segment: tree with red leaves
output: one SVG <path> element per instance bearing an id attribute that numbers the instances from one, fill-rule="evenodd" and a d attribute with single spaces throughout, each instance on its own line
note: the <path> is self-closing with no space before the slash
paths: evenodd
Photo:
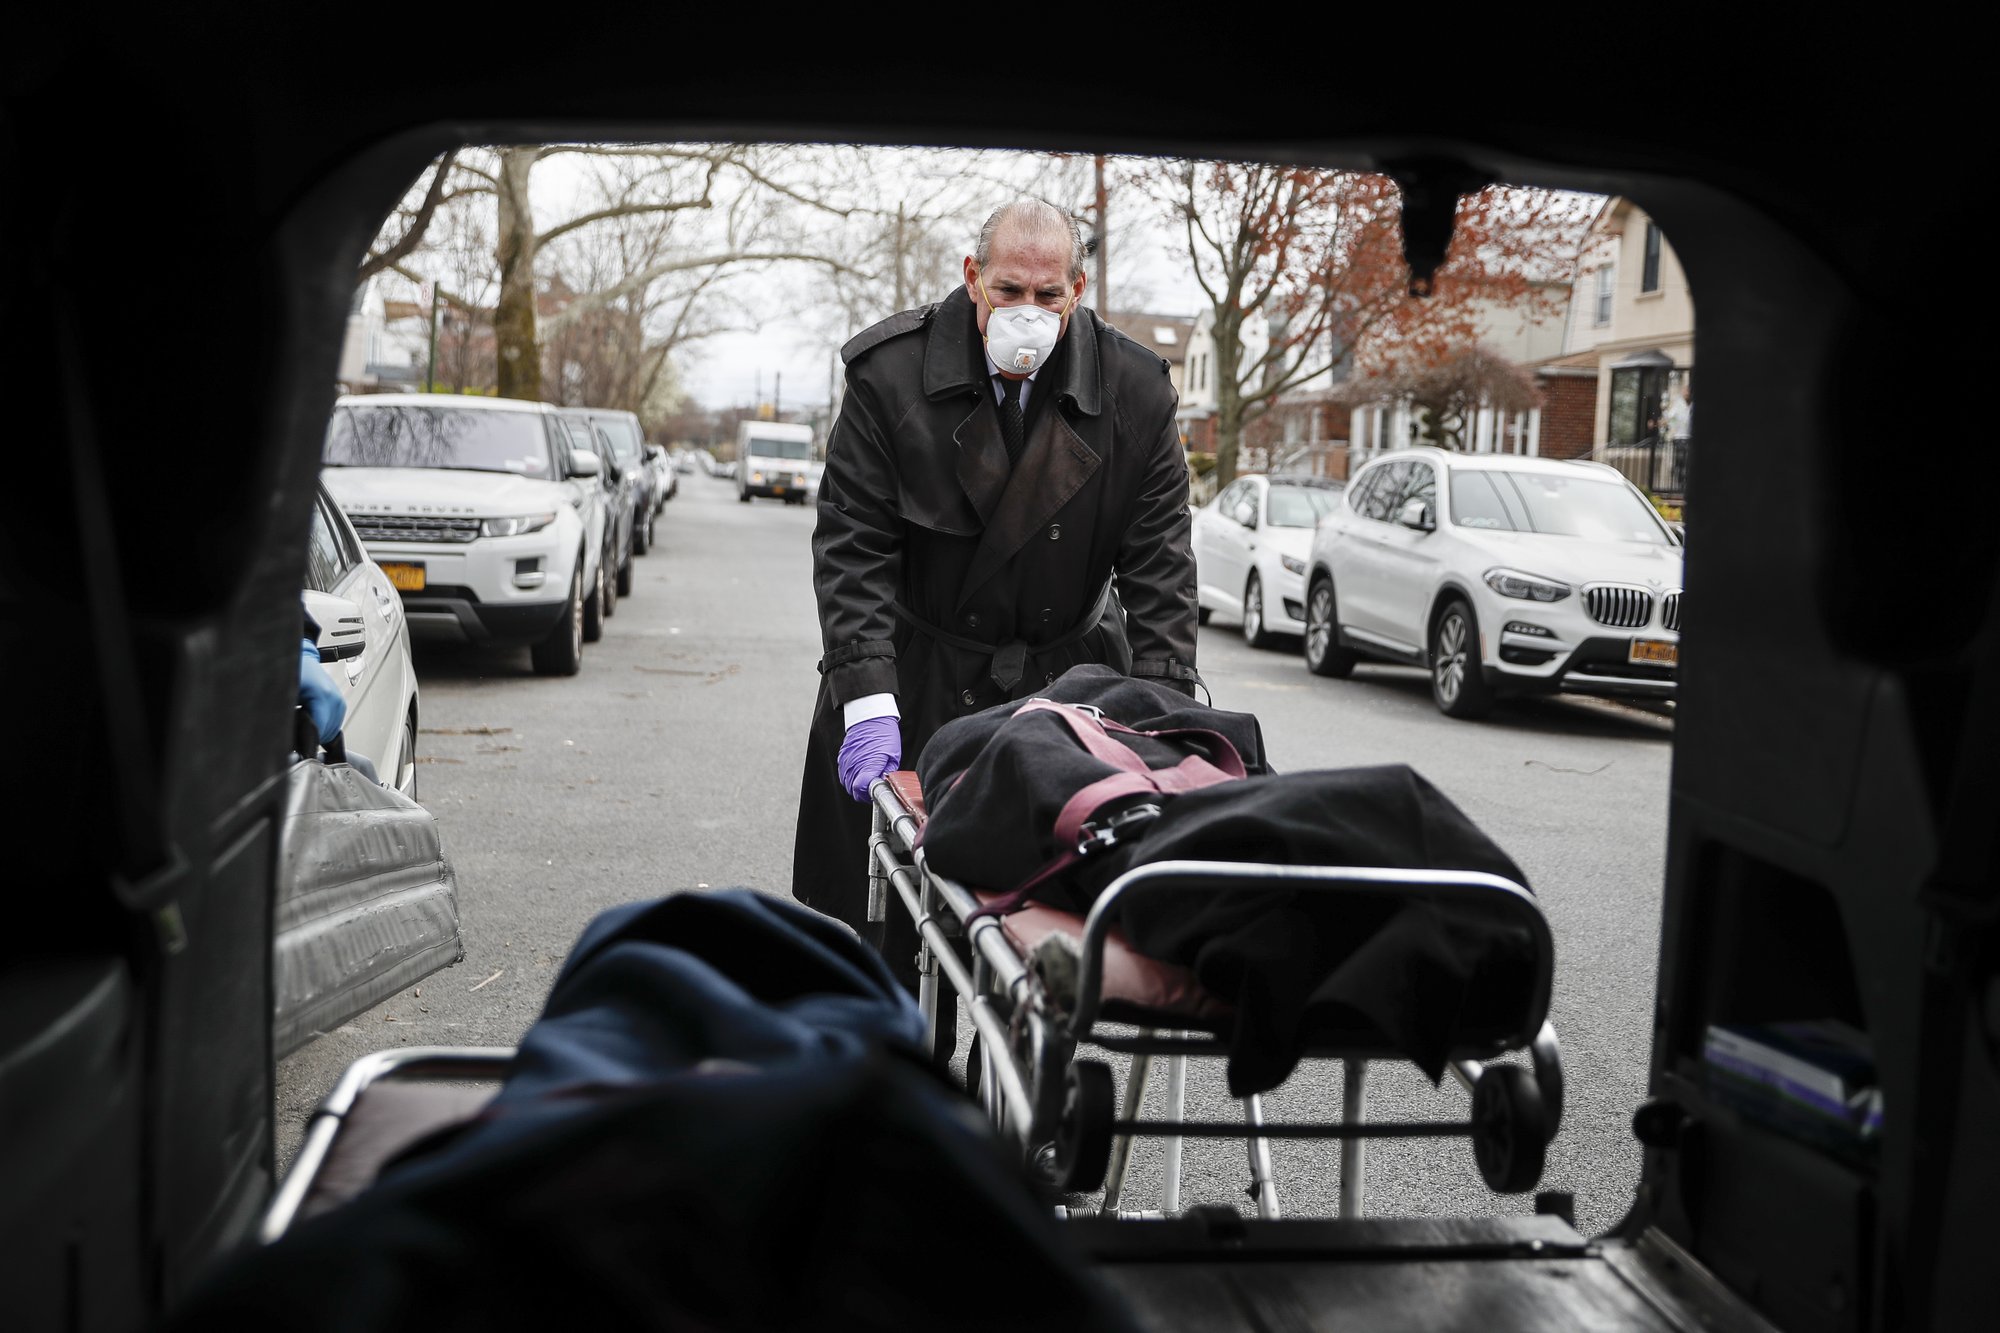
<path id="1" fill-rule="evenodd" d="M 1365 375 L 1409 373 L 1442 364 L 1472 344 L 1480 314 L 1504 302 L 1531 318 L 1557 312 L 1564 296 L 1536 278 L 1567 269 L 1592 211 L 1583 197 L 1555 191 L 1494 187 L 1460 199 L 1451 247 L 1427 297 L 1413 297 L 1402 245 L 1400 193 L 1387 176 L 1286 165 L 1184 161 L 1161 162 L 1150 184 L 1183 229 L 1193 272 L 1210 307 L 1214 352 L 1218 486 L 1234 478 L 1242 431 L 1288 392 L 1333 369 Z M 1262 320 L 1270 335 L 1261 352 L 1244 335 L 1252 320 Z"/>

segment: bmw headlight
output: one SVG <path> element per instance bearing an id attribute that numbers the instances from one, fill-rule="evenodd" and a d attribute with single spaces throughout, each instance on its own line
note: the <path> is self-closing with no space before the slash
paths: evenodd
<path id="1" fill-rule="evenodd" d="M 1281 554 L 1280 560 L 1281 566 L 1287 571 L 1296 575 L 1303 575 L 1305 568 L 1304 560 Z"/>
<path id="2" fill-rule="evenodd" d="M 484 519 L 481 526 L 483 535 L 491 537 L 506 537 L 535 532 L 553 523 L 558 515 L 554 511 L 535 514 Z"/>
<path id="3" fill-rule="evenodd" d="M 1548 603 L 1557 602 L 1569 596 L 1573 590 L 1569 585 L 1540 576 L 1512 569 L 1502 567 L 1488 570 L 1483 577 L 1487 585 L 1502 596 Z"/>

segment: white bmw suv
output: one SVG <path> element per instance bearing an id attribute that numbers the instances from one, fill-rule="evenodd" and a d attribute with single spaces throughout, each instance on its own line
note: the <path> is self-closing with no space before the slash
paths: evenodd
<path id="1" fill-rule="evenodd" d="M 1481 717 L 1497 696 L 1559 691 L 1608 696 L 1672 698 L 1676 689 L 1682 589 L 1682 546 L 1644 495 L 1613 469 L 1602 464 L 1500 455 L 1465 455 L 1419 446 L 1374 459 L 1353 477 L 1340 504 L 1318 522 L 1308 562 L 1304 653 L 1309 669 L 1322 676 L 1346 677 L 1362 657 L 1427 666 L 1436 705 L 1450 717 Z"/>
<path id="2" fill-rule="evenodd" d="M 435 394 L 342 396 L 335 405 L 323 454 L 325 486 L 341 504 L 370 555 L 399 590 L 411 635 L 487 644 L 527 644 L 539 675 L 575 675 L 581 661 L 586 583 L 591 574 L 589 514 L 600 464 L 594 452 L 574 448 L 553 409 L 536 402 Z"/>

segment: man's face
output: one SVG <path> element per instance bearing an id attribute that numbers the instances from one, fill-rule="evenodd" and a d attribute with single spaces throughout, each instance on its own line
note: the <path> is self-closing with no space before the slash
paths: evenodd
<path id="1" fill-rule="evenodd" d="M 992 309 L 1034 303 L 1062 317 L 1061 333 L 1066 333 L 1069 316 L 1085 290 L 1085 278 L 1080 273 L 1072 284 L 1067 277 L 1069 254 L 1067 246 L 1019 244 L 1009 230 L 1003 228 L 993 239 L 988 263 L 983 271 L 970 255 L 963 264 L 965 286 L 975 308 L 978 328 L 982 336 L 987 332 L 990 299 Z"/>

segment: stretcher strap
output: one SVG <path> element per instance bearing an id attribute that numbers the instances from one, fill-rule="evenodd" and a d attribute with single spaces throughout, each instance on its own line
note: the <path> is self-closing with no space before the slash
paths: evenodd
<path id="1" fill-rule="evenodd" d="M 1107 764 L 1128 772 L 1164 774 L 1184 770 L 1204 773 L 1204 780 L 1159 790 L 1185 790 L 1192 786 L 1207 786 L 1225 778 L 1243 778 L 1248 774 L 1240 754 L 1226 736 L 1212 730 L 1189 728 L 1141 732 L 1112 720 L 1103 719 L 1086 710 L 1049 700 L 1035 698 L 1019 706 L 1014 716 L 1037 711 L 1053 712 L 1063 720 L 1089 753 Z M 1151 770 L 1134 750 L 1111 737 L 1112 732 L 1154 738 L 1199 737 L 1214 749 L 1218 759 L 1212 763 L 1195 754 L 1171 770 Z"/>
<path id="2" fill-rule="evenodd" d="M 1056 827 L 1058 855 L 1013 889 L 981 906 L 968 920 L 1010 913 L 1028 905 L 1033 891 L 1083 858 L 1084 828 L 1110 803 L 1137 795 L 1164 795 L 1202 788 L 1247 775 L 1234 744 L 1219 733 L 1201 729 L 1177 729 L 1143 733 L 1113 721 L 1108 722 L 1083 709 L 1046 700 L 1032 700 L 1017 709 L 1015 716 L 1032 711 L 1050 711 L 1061 717 L 1093 756 L 1121 771 L 1081 787 L 1059 811 Z M 1193 754 L 1169 769 L 1152 769 L 1134 750 L 1109 735 L 1110 731 L 1155 737 L 1202 736 L 1216 746 L 1220 765 Z"/>

